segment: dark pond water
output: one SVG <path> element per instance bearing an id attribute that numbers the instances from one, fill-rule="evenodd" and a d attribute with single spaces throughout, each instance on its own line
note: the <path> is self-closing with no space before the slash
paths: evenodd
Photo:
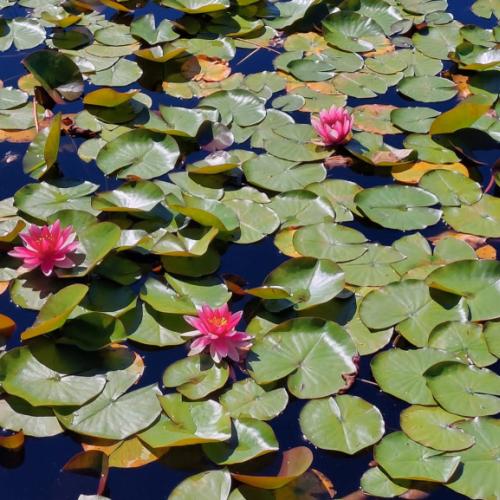
<path id="1" fill-rule="evenodd" d="M 63 465 L 75 454 L 81 451 L 81 445 L 70 435 L 62 435 L 53 438 L 43 439 L 28 438 L 23 451 L 19 453 L 0 452 L 0 500 L 76 500 L 79 494 L 94 494 L 97 482 L 94 478 L 62 472 Z M 184 478 L 201 470 L 197 465 L 204 458 L 196 446 L 169 452 L 163 460 L 138 469 L 111 469 L 105 494 L 115 500 L 155 500 L 166 499 L 171 490 Z M 286 258 L 277 251 L 270 238 L 253 245 L 232 245 L 224 255 L 220 272 L 238 274 L 245 278 L 251 286 L 259 286 L 266 275 Z M 360 478 L 372 458 L 370 451 L 350 457 L 316 449 L 313 467 L 324 473 L 333 481 L 339 497 L 357 490 Z M 66 178 L 96 182 L 104 191 L 115 186 L 115 181 L 105 178 L 96 167 L 82 162 L 75 153 L 80 142 L 66 136 L 62 140 L 59 164 Z M 7 164 L 3 159 L 9 154 L 24 155 L 27 144 L 0 143 L 0 200 L 11 196 L 22 186 L 34 180 L 24 175 L 17 162 Z M 388 431 L 398 430 L 399 426 L 399 414 L 406 404 L 379 391 L 376 387 L 358 379 L 349 393 L 359 396 L 374 404 L 382 411 Z M 282 449 L 307 444 L 302 437 L 298 421 L 298 415 L 303 403 L 297 399 L 289 404 L 285 413 L 271 422 Z M 165 366 L 186 355 L 184 347 L 144 351 L 137 345 L 132 347 L 144 357 L 146 368 L 140 386 L 159 382 Z M 352 180 L 364 187 L 392 183 L 392 177 L 378 168 L 377 174 L 365 170 L 361 172 L 341 168 L 330 171 L 330 177 Z M 0 54 L 0 79 L 7 85 L 14 85 L 25 71 L 20 62 L 27 53 L 9 51 Z M 493 27 L 495 22 L 478 18 L 470 12 L 471 0 L 450 0 L 449 11 L 463 24 L 472 23 L 487 28 Z M 9 301 L 8 293 L 0 296 L 0 311 L 14 319 L 20 332 L 31 325 L 36 313 L 22 310 Z M 476 149 L 473 158 L 484 165 L 476 167 L 476 178 L 484 187 L 489 183 L 492 166 L 498 156 L 498 150 Z M 350 223 L 372 240 L 389 245 L 403 233 L 367 225 L 358 221 Z M 249 74 L 272 69 L 272 54 L 262 51 L 237 66 L 237 71 Z M 386 95 L 371 99 L 358 100 L 350 98 L 348 104 L 352 106 L 375 103 L 408 106 L 408 101 L 394 91 L 389 91 Z M 179 101 L 164 94 L 145 90 L 154 100 L 153 109 L 162 104 L 192 105 L 191 101 Z M 166 15 L 174 19 L 175 13 L 149 2 L 147 7 L 136 11 L 136 17 L 153 11 L 158 19 Z M 431 494 L 430 499 L 443 500 L 464 497 L 441 486 Z M 369 356 L 363 356 L 358 378 L 370 379 Z M 3 11 L 8 18 L 23 15 L 23 10 L 14 6 Z M 422 233 L 427 236 L 443 232 L 445 225 L 437 225 Z M 432 105 L 441 111 L 454 107 L 456 100 Z M 307 123 L 310 117 L 305 113 L 295 113 L 294 118 L 299 122 Z M 249 51 L 241 51 L 232 63 L 237 64 Z M 64 112 L 78 111 L 77 106 L 65 105 Z M 243 308 L 245 300 L 234 302 L 234 309 Z M 268 465 L 270 471 L 276 471 L 277 463 L 272 463 L 272 456 Z M 16 345 L 20 341 L 14 336 L 9 347 Z M 498 242 L 491 242 L 500 249 Z M 419 104 L 412 101 L 412 107 Z"/>

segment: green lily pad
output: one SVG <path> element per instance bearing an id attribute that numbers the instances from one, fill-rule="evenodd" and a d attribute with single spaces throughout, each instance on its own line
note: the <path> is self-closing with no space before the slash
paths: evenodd
<path id="1" fill-rule="evenodd" d="M 435 118 L 441 114 L 437 111 L 431 108 L 423 107 L 409 107 L 407 108 L 398 108 L 391 111 L 391 120 L 395 126 L 406 131 L 416 133 L 428 133 Z"/>
<path id="2" fill-rule="evenodd" d="M 43 182 L 41 183 L 28 184 L 20 189 L 14 196 L 15 206 L 24 212 L 36 218 L 45 220 L 49 216 L 59 211 L 68 209 L 73 210 L 79 210 L 91 213 L 96 213 L 91 207 L 91 203 L 89 195 L 99 187 L 95 184 L 85 181 L 80 183 L 70 184 L 66 186 L 62 185 L 61 187 Z"/>
<path id="3" fill-rule="evenodd" d="M 365 247 L 366 251 L 361 256 L 349 261 L 340 263 L 340 267 L 344 271 L 346 283 L 358 286 L 382 286 L 395 281 L 399 281 L 400 277 L 397 272 L 393 269 L 392 265 L 403 259 L 402 255 L 391 247 L 387 247 L 375 244 L 370 244 Z"/>
<path id="4" fill-rule="evenodd" d="M 301 163 L 296 161 L 286 160 L 269 155 L 260 155 L 243 163 L 242 167 L 246 178 L 249 183 L 255 186 L 274 191 L 283 192 L 302 189 L 310 183 L 323 181 L 326 176 L 326 170 L 322 164 L 318 163 Z"/>
<path id="5" fill-rule="evenodd" d="M 419 160 L 437 164 L 448 163 L 455 163 L 460 161 L 460 158 L 451 150 L 443 146 L 429 135 L 419 134 L 410 134 L 405 138 L 404 143 L 405 147 L 414 149 L 417 153 Z"/>
<path id="6" fill-rule="evenodd" d="M 408 77 L 401 80 L 398 85 L 398 90 L 404 95 L 416 101 L 425 102 L 439 102 L 446 101 L 454 97 L 457 93 L 456 85 L 452 81 L 436 76 L 416 76 L 414 77 Z"/>
<path id="7" fill-rule="evenodd" d="M 286 407 L 288 403 L 288 394 L 284 388 L 280 388 L 268 391 L 265 390 L 260 386 L 251 378 L 233 383 L 232 387 L 220 396 L 220 402 L 232 418 L 251 418 L 259 420 L 271 420 L 282 412 Z"/>
<path id="8" fill-rule="evenodd" d="M 42 307 L 33 326 L 30 327 L 21 334 L 22 340 L 28 340 L 33 338 L 56 330 L 62 326 L 75 308 L 82 300 L 88 292 L 88 286 L 81 284 L 74 284 L 66 287 L 49 297 L 49 298 Z"/>
<path id="9" fill-rule="evenodd" d="M 452 322 L 448 322 L 437 326 L 432 332 L 429 338 L 429 347 L 444 350 L 452 353 L 465 363 L 472 361 L 477 367 L 484 367 L 492 364 L 496 362 L 497 358 L 490 353 L 483 330 L 480 324 L 474 323 Z"/>
<path id="10" fill-rule="evenodd" d="M 59 423 L 52 409 L 48 407 L 34 407 L 22 399 L 12 396 L 8 396 L 0 401 L 0 424 L 3 428 L 18 432 L 21 431 L 27 436 L 40 437 L 49 437 L 61 434 L 64 430 Z"/>
<path id="11" fill-rule="evenodd" d="M 99 394 L 106 384 L 106 377 L 102 375 L 82 375 L 82 361 L 81 356 L 75 356 L 74 351 L 66 351 L 66 355 L 71 354 L 65 360 L 62 367 L 58 367 L 62 363 L 61 357 L 51 360 L 51 365 L 47 366 L 38 359 L 39 352 L 27 347 L 19 347 L 11 350 L 0 359 L 0 374 L 2 378 L 2 387 L 8 394 L 22 398 L 35 407 L 50 406 L 82 405 Z M 53 352 L 60 356 L 64 353 L 60 348 Z M 57 369 L 52 369 L 53 364 Z"/>
<path id="12" fill-rule="evenodd" d="M 56 51 L 43 50 L 34 52 L 26 57 L 23 61 L 24 65 L 42 85 L 46 92 L 58 103 L 63 103 L 64 100 L 73 101 L 79 98 L 83 92 L 84 85 L 82 76 L 78 67 L 68 56 Z"/>
<path id="13" fill-rule="evenodd" d="M 411 440 L 402 432 L 395 432 L 384 437 L 380 443 L 375 447 L 374 457 L 381 468 L 389 474 L 391 478 L 400 479 L 414 479 L 440 483 L 448 481 L 453 475 L 460 463 L 460 456 L 447 456 L 440 451 L 435 450 L 419 444 Z"/>
<path id="14" fill-rule="evenodd" d="M 115 64 L 107 68 L 97 72 L 89 78 L 94 85 L 107 86 L 113 87 L 114 86 L 127 86 L 138 80 L 142 75 L 142 71 L 138 64 L 134 61 L 122 58 L 120 58 Z M 109 52 L 109 47 L 106 47 L 105 51 Z"/>
<path id="15" fill-rule="evenodd" d="M 426 348 L 422 349 L 412 350 L 393 349 L 379 353 L 372 359 L 371 366 L 373 376 L 383 391 L 407 402 L 413 404 L 434 405 L 435 401 L 423 375 L 426 370 L 435 364 L 454 358 L 450 354 L 439 350 Z"/>
<path id="16" fill-rule="evenodd" d="M 462 40 L 460 33 L 460 23 L 453 22 L 442 26 L 433 26 L 428 28 L 424 33 L 418 32 L 413 35 L 412 40 L 416 48 L 421 52 L 427 56 L 443 60 L 448 59 L 448 54 L 456 49 L 455 48 Z"/>
<path id="17" fill-rule="evenodd" d="M 335 216 L 333 208 L 327 199 L 305 190 L 292 190 L 275 196 L 269 206 L 273 210 L 276 212 L 282 222 L 281 228 L 301 226 L 316 224 L 323 222 L 334 221 Z"/>
<path id="18" fill-rule="evenodd" d="M 403 230 L 423 229 L 438 222 L 441 216 L 441 211 L 430 207 L 438 202 L 437 197 L 431 193 L 422 189 L 408 186 L 390 185 L 365 189 L 356 195 L 355 201 L 359 208 L 373 221 L 387 228 Z"/>
<path id="19" fill-rule="evenodd" d="M 307 257 L 312 257 L 318 259 L 327 259 L 337 262 L 342 262 L 354 260 L 364 254 L 368 247 L 364 244 L 367 240 L 363 234 L 351 228 L 339 224 L 331 223 L 322 223 L 320 224 L 308 225 L 296 231 L 293 236 L 293 246 L 299 253 Z"/>
<path id="20" fill-rule="evenodd" d="M 387 476 L 378 466 L 368 469 L 362 476 L 360 482 L 361 489 L 366 494 L 383 498 L 391 498 L 402 495 L 411 488 L 411 481 L 407 480 L 395 480 Z"/>
<path id="21" fill-rule="evenodd" d="M 129 175 L 136 175 L 142 178 L 149 179 L 163 175 L 174 167 L 179 155 L 179 149 L 174 139 L 166 135 L 143 130 L 133 130 L 118 137 L 105 145 L 99 152 L 96 160 L 99 167 L 105 174 L 110 174 L 119 170 L 119 177 L 123 178 Z"/>
<path id="22" fill-rule="evenodd" d="M 374 329 L 381 329 L 396 325 L 398 332 L 413 344 L 419 347 L 423 347 L 427 345 L 430 333 L 438 325 L 447 321 L 466 321 L 468 317 L 468 309 L 466 301 L 448 293 L 435 293 L 431 294 L 429 289 L 424 282 L 419 280 L 409 279 L 390 284 L 380 289 L 372 291 L 363 300 L 360 307 L 360 317 L 367 327 Z"/>
<path id="23" fill-rule="evenodd" d="M 380 411 L 374 406 L 359 397 L 346 395 L 336 396 L 337 397 L 311 401 L 306 404 L 300 413 L 300 427 L 306 438 L 319 448 L 342 452 L 351 455 L 379 441 L 384 434 L 385 430 L 384 422 Z"/>
<path id="24" fill-rule="evenodd" d="M 263 99 L 257 97 L 253 94 L 245 90 L 232 90 L 230 91 L 223 91 L 217 92 L 207 97 L 201 101 L 200 106 L 214 108 L 220 112 L 223 124 L 228 125 L 233 122 L 242 127 L 254 125 L 262 121 L 266 115 Z"/>
<path id="25" fill-rule="evenodd" d="M 180 483 L 172 492 L 169 497 L 170 500 L 185 500 L 189 498 L 203 497 L 207 500 L 228 500 L 231 487 L 231 475 L 227 469 L 219 470 L 205 471 L 189 477 Z"/>
<path id="26" fill-rule="evenodd" d="M 479 201 L 482 196 L 482 191 L 480 185 L 462 174 L 457 172 L 446 170 L 438 170 L 427 172 L 421 179 L 419 184 L 423 188 L 436 195 L 443 206 L 452 206 L 471 205 Z"/>
<path id="27" fill-rule="evenodd" d="M 493 415 L 500 411 L 500 377 L 490 370 L 456 362 L 443 362 L 429 368 L 425 374 L 428 386 L 433 396 L 442 408 L 450 412 L 460 415 L 474 417 L 478 416 Z"/>
<path id="28" fill-rule="evenodd" d="M 108 376 L 108 382 L 102 393 L 94 400 L 88 404 L 79 408 L 76 412 L 71 410 L 57 409 L 56 414 L 60 422 L 68 429 L 78 433 L 106 439 L 119 440 L 127 438 L 148 426 L 157 418 L 161 410 L 158 400 L 159 391 L 156 385 L 148 386 L 123 394 L 135 381 L 139 377 L 135 374 L 124 371 L 117 371 Z"/>
<path id="29" fill-rule="evenodd" d="M 274 433 L 270 425 L 262 421 L 251 419 L 234 419 L 232 422 L 232 431 L 230 439 L 224 442 L 204 444 L 203 450 L 210 460 L 219 465 L 230 465 L 245 462 L 252 459 L 278 450 L 279 446 Z"/>
<path id="30" fill-rule="evenodd" d="M 500 201 L 498 198 L 485 194 L 478 201 L 470 205 L 464 205 L 457 207 L 444 207 L 443 214 L 443 218 L 447 224 L 457 231 L 463 232 L 476 235 L 496 238 L 500 237 Z"/>
<path id="31" fill-rule="evenodd" d="M 487 343 L 489 351 L 496 357 L 500 359 L 500 324 L 495 322 L 488 322 L 485 327 L 484 332 L 485 339 Z"/>
<path id="32" fill-rule="evenodd" d="M 280 286 L 291 292 L 290 300 L 266 302 L 266 306 L 269 310 L 278 311 L 293 305 L 295 309 L 302 310 L 326 302 L 340 293 L 344 286 L 344 275 L 338 265 L 326 259 L 317 260 L 312 258 L 304 257 L 289 260 L 282 264 L 268 275 L 264 282 L 264 286 Z"/>
<path id="33" fill-rule="evenodd" d="M 170 314 L 158 312 L 144 304 L 129 311 L 120 317 L 124 327 L 130 339 L 141 344 L 162 347 L 183 344 L 186 340 L 180 335 L 191 329 L 182 318 L 182 317 L 176 314 Z"/>
<path id="34" fill-rule="evenodd" d="M 427 281 L 430 287 L 464 297 L 470 309 L 472 321 L 482 321 L 496 318 L 500 316 L 500 310 L 498 306 L 500 299 L 500 292 L 498 284 L 500 280 L 500 263 L 495 261 L 479 260 L 477 261 L 462 261 L 451 263 L 436 270 L 428 276 Z"/>
<path id="35" fill-rule="evenodd" d="M 375 21 L 356 12 L 345 12 L 341 11 L 329 15 L 322 22 L 325 40 L 342 50 L 353 52 L 366 52 L 382 46 L 386 43 L 385 35 L 382 29 Z"/>
<path id="36" fill-rule="evenodd" d="M 163 383 L 165 387 L 174 388 L 186 397 L 193 400 L 201 399 L 218 389 L 224 386 L 229 376 L 229 369 L 226 363 L 215 364 L 211 358 L 207 355 L 202 354 L 181 359 L 168 366 L 163 375 Z"/>
<path id="37" fill-rule="evenodd" d="M 266 206 L 249 200 L 230 200 L 223 203 L 232 209 L 236 214 L 239 220 L 239 229 L 236 233 L 234 238 L 232 238 L 235 243 L 246 244 L 257 242 L 275 231 L 280 226 L 280 221 L 275 212 Z"/>
<path id="38" fill-rule="evenodd" d="M 148 445 L 154 448 L 163 448 L 169 446 L 178 446 L 225 441 L 231 437 L 231 420 L 220 404 L 212 400 L 197 402 L 184 401 L 180 394 L 168 394 L 159 398 L 162 407 L 166 415 L 161 417 L 159 421 L 139 435 L 140 439 Z"/>
<path id="39" fill-rule="evenodd" d="M 475 439 L 475 445 L 464 451 L 456 452 L 452 455 L 459 457 L 462 465 L 461 473 L 445 485 L 451 489 L 470 498 L 494 498 L 500 485 L 499 476 L 500 468 L 498 458 L 498 444 L 500 436 L 499 419 L 487 418 L 476 418 L 471 420 L 457 424 L 457 426 Z"/>
<path id="40" fill-rule="evenodd" d="M 284 322 L 272 329 L 264 336 L 256 340 L 247 358 L 247 365 L 251 375 L 260 386 L 287 377 L 287 385 L 290 392 L 298 398 L 320 398 L 337 392 L 346 386 L 346 381 L 343 376 L 357 372 L 356 367 L 352 359 L 356 354 L 355 346 L 347 332 L 337 324 L 317 318 L 304 317 Z"/>
<path id="41" fill-rule="evenodd" d="M 475 442 L 474 437 L 466 433 L 455 424 L 464 420 L 462 416 L 451 414 L 439 407 L 417 406 L 411 406 L 401 412 L 400 419 L 401 427 L 405 434 L 414 441 L 420 444 L 437 450 L 448 451 L 462 450 L 471 447 Z"/>

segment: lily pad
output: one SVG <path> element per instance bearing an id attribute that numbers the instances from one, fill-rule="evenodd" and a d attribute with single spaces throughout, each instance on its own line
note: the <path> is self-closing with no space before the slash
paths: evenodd
<path id="1" fill-rule="evenodd" d="M 410 439 L 402 432 L 395 432 L 384 437 L 382 441 L 375 448 L 374 457 L 380 467 L 389 474 L 391 478 L 400 479 L 411 479 L 442 483 L 448 481 L 453 475 L 460 463 L 460 456 L 446 456 L 440 451 L 435 450 L 419 444 Z"/>
<path id="2" fill-rule="evenodd" d="M 411 404 L 434 405 L 435 401 L 423 375 L 426 370 L 435 364 L 446 360 L 453 359 L 452 355 L 443 351 L 426 348 L 414 350 L 391 349 L 378 354 L 372 359 L 371 366 L 373 376 L 383 391 L 388 393 Z"/>
<path id="3" fill-rule="evenodd" d="M 162 415 L 159 421 L 139 435 L 140 439 L 153 448 L 163 448 L 169 446 L 181 446 L 222 441 L 229 439 L 231 435 L 231 420 L 220 404 L 212 400 L 197 402 L 184 401 L 180 394 L 170 394 L 160 397 L 160 403 L 167 416 Z"/>
<path id="4" fill-rule="evenodd" d="M 355 201 L 359 208 L 373 221 L 386 228 L 406 230 L 422 229 L 438 222 L 441 216 L 441 211 L 430 207 L 438 202 L 437 197 L 431 193 L 422 189 L 406 186 L 392 185 L 365 189 L 356 195 Z"/>
<path id="5" fill-rule="evenodd" d="M 219 465 L 230 465 L 245 462 L 252 459 L 278 450 L 279 448 L 275 435 L 270 425 L 262 421 L 251 419 L 234 419 L 232 422 L 232 431 L 230 439 L 224 442 L 204 444 L 203 450 L 210 460 Z"/>
<path id="6" fill-rule="evenodd" d="M 474 437 L 466 433 L 455 424 L 463 421 L 463 417 L 458 415 L 451 414 L 439 407 L 417 406 L 408 407 L 401 413 L 400 418 L 401 427 L 405 434 L 414 441 L 425 446 L 438 450 L 447 451 L 463 450 L 472 446 L 475 441 Z"/>
<path id="7" fill-rule="evenodd" d="M 337 397 L 311 401 L 306 404 L 300 413 L 300 427 L 306 438 L 319 448 L 342 452 L 351 455 L 379 441 L 385 433 L 384 421 L 380 412 L 375 406 L 356 396 L 342 395 Z"/>
<path id="8" fill-rule="evenodd" d="M 264 286 L 280 286 L 290 291 L 291 297 L 289 301 L 279 301 L 267 302 L 266 306 L 269 310 L 278 311 L 293 305 L 295 309 L 302 310 L 328 301 L 342 291 L 344 284 L 344 276 L 339 266 L 329 260 L 323 259 L 318 260 L 304 257 L 287 261 L 271 272 L 264 282 Z"/>
<path id="9" fill-rule="evenodd" d="M 337 324 L 317 318 L 305 317 L 287 321 L 270 330 L 266 335 L 256 340 L 247 358 L 247 365 L 251 375 L 258 384 L 266 384 L 287 377 L 287 385 L 290 392 L 298 398 L 320 398 L 337 392 L 347 385 L 344 376 L 357 372 L 356 367 L 352 359 L 356 354 L 355 346 L 347 332 Z"/>
<path id="10" fill-rule="evenodd" d="M 99 152 L 96 160 L 99 167 L 105 174 L 110 174 L 119 170 L 119 177 L 123 178 L 129 175 L 136 175 L 142 178 L 149 179 L 163 175 L 174 167 L 179 155 L 179 149 L 174 139 L 166 135 L 143 130 L 133 130 L 118 137 L 105 145 Z"/>
<path id="11" fill-rule="evenodd" d="M 282 412 L 286 407 L 288 403 L 288 394 L 284 388 L 280 388 L 268 391 L 265 390 L 252 379 L 249 378 L 244 380 L 233 383 L 232 387 L 220 396 L 220 402 L 228 412 L 232 418 L 251 418 L 259 420 L 271 420 Z"/>
<path id="12" fill-rule="evenodd" d="M 168 366 L 163 375 L 163 383 L 165 387 L 174 388 L 188 398 L 194 400 L 201 399 L 218 389 L 224 386 L 229 376 L 229 367 L 224 363 L 216 365 L 208 355 L 195 355 L 177 361 Z"/>
<path id="13" fill-rule="evenodd" d="M 478 416 L 493 415 L 500 411 L 500 377 L 490 370 L 456 362 L 444 362 L 431 367 L 425 373 L 427 384 L 437 402 L 447 411 L 460 415 L 474 417 Z"/>

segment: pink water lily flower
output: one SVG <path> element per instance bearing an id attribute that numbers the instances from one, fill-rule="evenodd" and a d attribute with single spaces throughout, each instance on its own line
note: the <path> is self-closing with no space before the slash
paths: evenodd
<path id="1" fill-rule="evenodd" d="M 23 267 L 30 270 L 40 267 L 44 275 L 49 276 L 53 271 L 55 267 L 62 268 L 70 268 L 76 265 L 69 256 L 77 248 L 78 244 L 75 240 L 76 235 L 71 224 L 62 230 L 58 219 L 54 224 L 40 227 L 35 225 L 31 225 L 26 232 L 19 234 L 25 246 L 18 246 L 8 253 L 10 256 L 23 259 Z"/>
<path id="2" fill-rule="evenodd" d="M 324 145 L 329 146 L 343 144 L 347 140 L 352 128 L 353 122 L 353 116 L 344 108 L 332 106 L 330 109 L 325 109 L 321 110 L 318 117 L 311 117 L 311 123 L 313 127 L 323 140 Z"/>
<path id="3" fill-rule="evenodd" d="M 235 361 L 239 361 L 241 357 L 241 350 L 248 349 L 251 345 L 250 339 L 254 338 L 245 333 L 236 331 L 236 326 L 241 319 L 243 313 L 240 311 L 233 314 L 229 311 L 228 305 L 226 303 L 221 307 L 212 309 L 209 305 L 203 305 L 197 317 L 191 316 L 184 316 L 185 320 L 197 330 L 182 335 L 197 337 L 191 344 L 191 347 L 188 355 L 191 356 L 200 353 L 208 348 L 211 357 L 218 363 L 226 356 Z"/>

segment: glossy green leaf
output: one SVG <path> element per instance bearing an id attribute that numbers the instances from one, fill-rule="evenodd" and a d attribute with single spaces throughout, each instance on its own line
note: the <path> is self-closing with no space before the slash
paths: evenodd
<path id="1" fill-rule="evenodd" d="M 318 398 L 334 394 L 347 385 L 344 376 L 356 372 L 356 367 L 352 359 L 356 354 L 354 343 L 344 329 L 332 322 L 319 319 L 305 317 L 284 322 L 272 329 L 264 336 L 256 340 L 247 358 L 247 364 L 251 375 L 258 384 L 266 384 L 287 377 L 287 385 L 290 392 L 295 396 L 303 399 Z"/>
<path id="2" fill-rule="evenodd" d="M 380 412 L 375 406 L 356 396 L 342 395 L 337 397 L 311 401 L 306 404 L 300 413 L 300 427 L 306 438 L 319 448 L 342 452 L 351 455 L 375 443 L 381 439 L 385 431 L 384 421 Z"/>

